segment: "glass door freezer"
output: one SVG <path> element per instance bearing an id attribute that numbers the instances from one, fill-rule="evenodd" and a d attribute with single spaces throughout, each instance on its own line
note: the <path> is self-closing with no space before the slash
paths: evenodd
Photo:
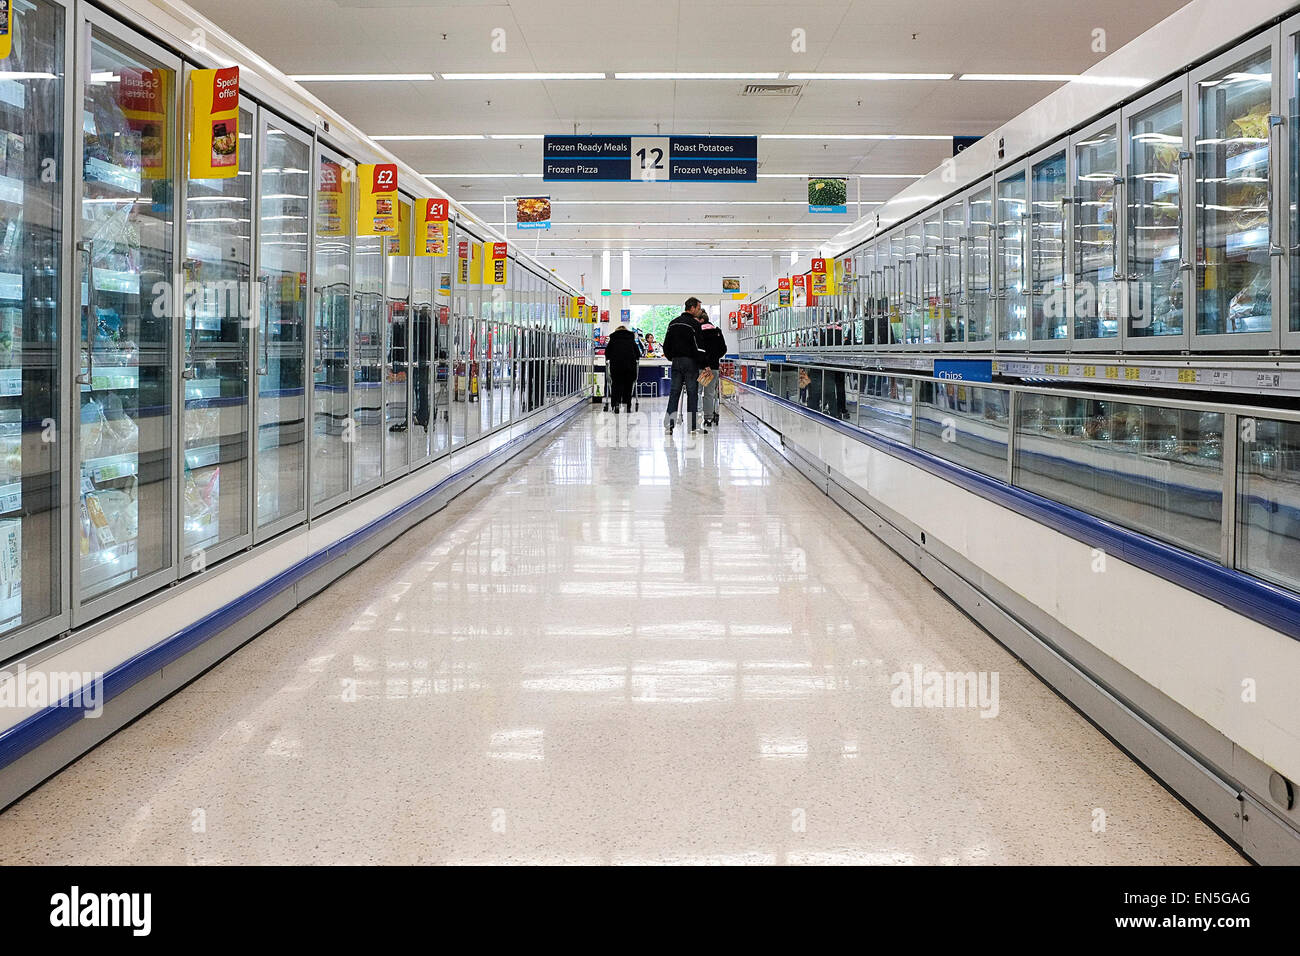
<path id="1" fill-rule="evenodd" d="M 1285 119 L 1280 115 L 1279 31 L 1274 28 L 1192 71 L 1189 82 L 1197 100 L 1193 106 L 1196 197 L 1195 323 L 1192 330 L 1194 349 L 1205 351 L 1264 350 L 1279 347 L 1280 327 L 1273 290 L 1281 288 L 1281 263 L 1285 253 L 1285 218 L 1278 214 L 1280 167 L 1277 146 Z"/>
<path id="2" fill-rule="evenodd" d="M 84 53 L 78 78 L 78 226 L 75 288 L 80 298 L 76 384 L 78 394 L 72 479 L 77 485 L 76 558 L 73 562 L 74 625 L 175 579 L 173 483 L 173 382 L 176 303 L 180 300 L 172 286 L 176 232 L 175 199 L 180 147 L 177 141 L 180 60 L 92 7 L 85 6 L 78 32 Z"/>
<path id="3" fill-rule="evenodd" d="M 66 119 L 76 87 L 65 80 L 72 48 L 69 10 L 60 3 L 33 0 L 12 7 L 14 42 L 10 55 L 0 63 L 0 578 L 0 653 L 6 658 L 67 628 L 70 595 L 67 589 L 72 522 L 66 506 L 70 456 L 66 418 L 71 370 L 65 366 L 64 342 L 72 333 L 73 311 L 67 307 L 65 281 L 72 254 L 65 240 L 72 222 L 67 176 L 59 174 L 71 165 L 73 144 L 65 139 Z"/>

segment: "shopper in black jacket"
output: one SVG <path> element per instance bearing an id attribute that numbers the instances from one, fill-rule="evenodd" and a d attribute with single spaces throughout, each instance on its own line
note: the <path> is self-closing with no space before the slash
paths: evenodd
<path id="1" fill-rule="evenodd" d="M 720 387 L 720 362 L 728 350 L 722 329 L 710 321 L 706 313 L 701 313 L 701 333 L 700 340 L 706 354 L 707 367 L 714 371 L 714 376 L 709 385 L 703 387 L 702 400 L 704 424 L 718 426 L 720 420 L 718 415 Z"/>
<path id="2" fill-rule="evenodd" d="M 702 431 L 707 434 L 707 429 L 699 429 L 697 421 L 698 401 L 698 378 L 700 370 L 707 365 L 707 354 L 699 342 L 700 328 L 698 317 L 703 312 L 699 298 L 691 297 L 685 302 L 685 311 L 670 323 L 664 337 L 663 346 L 664 356 L 672 362 L 671 389 L 664 429 L 671 435 L 674 426 L 682 389 L 686 389 L 688 411 L 690 415 L 690 430 L 692 434 Z"/>
<path id="3" fill-rule="evenodd" d="M 633 390 L 636 379 L 640 350 L 633 332 L 627 326 L 619 326 L 610 335 L 606 344 L 604 356 L 611 394 L 611 405 L 616 415 L 621 404 L 631 411 Z"/>

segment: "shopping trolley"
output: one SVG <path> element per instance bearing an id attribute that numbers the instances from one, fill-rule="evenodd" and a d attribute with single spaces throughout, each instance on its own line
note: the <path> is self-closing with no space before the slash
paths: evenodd
<path id="1" fill-rule="evenodd" d="M 609 368 L 609 364 L 607 361 L 604 367 L 605 381 L 604 382 L 602 412 L 610 412 L 612 399 L 611 396 L 612 391 L 611 386 Z M 633 411 L 639 411 L 639 388 L 637 384 L 634 384 L 633 393 Z M 634 377 L 639 375 L 639 365 L 634 368 L 633 373 Z"/>

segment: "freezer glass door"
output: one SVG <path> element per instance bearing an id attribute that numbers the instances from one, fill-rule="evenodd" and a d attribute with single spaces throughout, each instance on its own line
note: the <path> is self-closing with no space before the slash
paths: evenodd
<path id="1" fill-rule="evenodd" d="M 314 513 L 345 499 L 350 485 L 351 405 L 350 387 L 351 363 L 349 351 L 350 325 L 352 228 L 352 174 L 340 159 L 322 152 L 316 165 L 316 205 L 313 288 L 311 467 L 311 501 Z"/>
<path id="2" fill-rule="evenodd" d="M 1031 305 L 1031 326 L 1034 343 L 1062 343 L 1069 337 L 1068 310 L 1065 305 L 1066 259 L 1065 208 L 1063 204 L 1068 192 L 1067 154 L 1061 151 L 1034 163 L 1031 170 L 1030 245 L 1031 253 L 1030 280 L 1026 297 Z"/>
<path id="3" fill-rule="evenodd" d="M 1190 265 L 1184 243 L 1184 173 L 1192 154 L 1185 152 L 1182 92 L 1177 92 L 1127 118 L 1126 131 L 1128 137 L 1127 244 L 1129 287 L 1126 335 L 1131 339 L 1182 337 L 1185 331 L 1183 274 Z"/>
<path id="4" fill-rule="evenodd" d="M 922 336 L 923 317 L 925 312 L 924 291 L 924 267 L 922 226 L 916 225 L 907 230 L 902 264 L 905 335 L 904 341 L 909 345 L 920 344 Z"/>
<path id="5" fill-rule="evenodd" d="M 81 318 L 78 383 L 80 416 L 75 479 L 79 495 L 78 598 L 83 603 L 172 566 L 172 437 L 173 257 L 176 70 L 94 25 L 89 40 L 89 69 L 83 80 L 81 240 L 78 247 Z"/>
<path id="6" fill-rule="evenodd" d="M 353 492 L 364 490 L 381 480 L 383 445 L 385 431 L 382 420 L 384 359 L 383 236 L 359 236 L 355 239 L 353 303 L 353 359 L 352 426 Z"/>
<path id="7" fill-rule="evenodd" d="M 431 407 L 431 387 L 434 295 L 433 291 L 435 258 L 417 255 L 413 260 L 412 305 L 409 331 L 411 339 L 410 372 L 412 379 L 413 413 L 411 423 L 411 452 L 413 465 L 428 460 L 433 451 Z"/>
<path id="8" fill-rule="evenodd" d="M 261 131 L 260 207 L 258 267 L 262 309 L 257 375 L 257 528 L 265 533 L 275 533 L 291 523 L 305 511 L 307 290 L 309 205 L 312 179 L 312 148 L 306 135 L 273 117 L 265 118 Z"/>
<path id="9" fill-rule="evenodd" d="M 998 181 L 997 188 L 996 229 L 997 245 L 997 301 L 998 345 L 1013 344 L 1023 347 L 1027 338 L 1026 320 L 1025 229 L 1027 218 L 1026 176 L 1023 170 Z"/>
<path id="10" fill-rule="evenodd" d="M 433 376 L 434 451 L 437 456 L 450 448 L 450 364 L 452 344 L 452 327 L 451 323 L 453 258 L 435 259 L 436 283 L 432 323 L 434 367 Z"/>
<path id="11" fill-rule="evenodd" d="M 62 609 L 60 571 L 65 551 L 60 512 L 63 489 L 60 464 L 63 448 L 60 410 L 66 393 L 60 369 L 60 345 L 68 330 L 62 328 L 64 179 L 45 177 L 41 154 L 62 159 L 64 150 L 65 14 L 64 8 L 39 0 L 13 8 L 14 30 L 25 39 L 0 65 L 0 188 L 0 528 L 0 637 L 54 616 Z"/>
<path id="12" fill-rule="evenodd" d="M 250 335 L 253 317 L 252 274 L 252 224 L 253 112 L 241 108 L 238 119 L 237 175 L 216 179 L 190 179 L 187 186 L 184 275 L 185 279 L 182 435 L 184 442 L 182 507 L 184 527 L 182 572 L 201 569 L 220 550 L 244 541 L 249 529 L 250 450 L 249 445 L 250 404 L 249 397 Z"/>
<path id="13" fill-rule="evenodd" d="M 993 338 L 993 311 L 992 288 L 994 257 L 994 219 L 992 186 L 971 194 L 969 201 L 969 222 L 967 252 L 967 342 L 973 348 L 988 348 Z"/>
<path id="14" fill-rule="evenodd" d="M 1265 337 L 1274 330 L 1270 246 L 1272 239 L 1271 142 L 1272 52 L 1266 48 L 1198 83 L 1199 134 L 1195 149 L 1198 181 L 1197 207 L 1199 258 L 1197 265 L 1198 310 L 1196 336 L 1243 336 L 1255 333 Z"/>
<path id="15" fill-rule="evenodd" d="M 942 323 L 939 331 L 942 344 L 948 347 L 958 347 L 965 341 L 967 303 L 963 278 L 963 271 L 968 253 L 968 242 L 966 222 L 965 203 L 960 201 L 946 207 L 942 215 L 943 240 L 940 263 L 940 304 Z"/>
<path id="16" fill-rule="evenodd" d="M 411 207 L 408 202 L 399 201 L 399 235 L 385 238 L 386 351 L 383 380 L 383 424 L 385 440 L 385 476 L 389 477 L 405 473 L 409 463 L 409 357 L 410 335 L 409 323 L 410 301 L 410 254 Z"/>
<path id="17" fill-rule="evenodd" d="M 945 301 L 940 290 L 942 272 L 944 264 L 942 247 L 943 243 L 943 220 L 941 214 L 924 222 L 924 249 L 920 273 L 921 279 L 921 305 L 923 312 L 923 328 L 921 340 L 924 344 L 938 343 L 942 337 L 942 330 L 949 317 L 945 310 Z"/>
<path id="18" fill-rule="evenodd" d="M 1075 180 L 1074 248 L 1075 262 L 1074 305 L 1075 341 L 1106 340 L 1119 342 L 1120 299 L 1117 279 L 1120 273 L 1120 251 L 1117 227 L 1120 175 L 1120 152 L 1117 125 L 1107 125 L 1075 143 Z"/>

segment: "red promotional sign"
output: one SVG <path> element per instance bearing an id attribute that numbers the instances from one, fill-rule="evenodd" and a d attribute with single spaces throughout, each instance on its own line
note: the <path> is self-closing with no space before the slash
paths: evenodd
<path id="1" fill-rule="evenodd" d="M 586 305 L 586 301 L 585 296 L 579 296 L 577 299 L 577 303 L 580 308 Z"/>
<path id="2" fill-rule="evenodd" d="M 493 259 L 505 259 L 507 256 L 507 243 L 493 243 Z"/>
<path id="3" fill-rule="evenodd" d="M 799 275 L 795 275 L 792 280 L 794 287 L 801 289 L 805 288 L 805 276 L 801 274 Z"/>
<path id="4" fill-rule="evenodd" d="M 812 261 L 811 271 L 815 273 L 826 274 L 826 260 L 823 258 L 814 258 Z"/>
<path id="5" fill-rule="evenodd" d="M 469 245 L 468 241 L 460 241 L 458 244 L 458 258 L 463 259 L 469 258 Z"/>
<path id="6" fill-rule="evenodd" d="M 233 67 L 215 70 L 212 112 L 218 114 L 236 110 L 239 103 L 239 67 Z"/>
<path id="7" fill-rule="evenodd" d="M 395 192 L 397 188 L 397 164 L 375 164 L 374 169 L 374 178 L 372 192 L 378 194 Z"/>
<path id="8" fill-rule="evenodd" d="M 781 291 L 789 291 L 791 286 L 791 281 L 789 277 L 778 278 L 778 289 Z"/>
<path id="9" fill-rule="evenodd" d="M 431 199 L 426 202 L 425 222 L 444 222 L 448 221 L 449 215 L 449 202 L 445 199 Z"/>

